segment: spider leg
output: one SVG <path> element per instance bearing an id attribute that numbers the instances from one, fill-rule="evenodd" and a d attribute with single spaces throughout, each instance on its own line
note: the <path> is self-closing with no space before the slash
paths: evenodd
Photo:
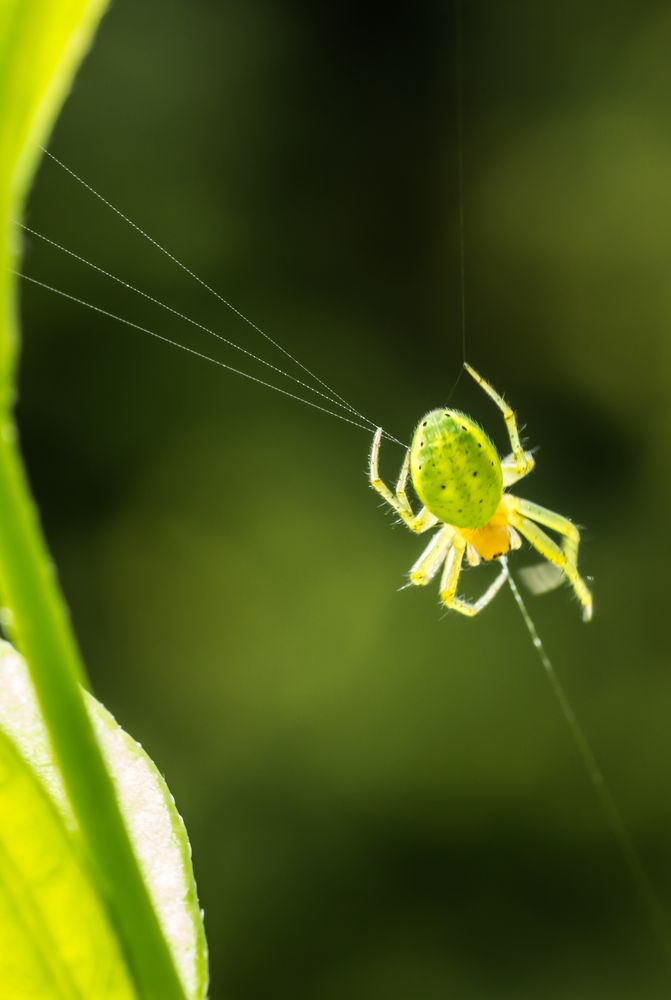
<path id="1" fill-rule="evenodd" d="M 409 574 L 410 583 L 417 586 L 427 585 L 437 573 L 445 559 L 447 551 L 452 543 L 454 535 L 453 528 L 444 525 L 433 537 L 428 545 L 411 568 Z"/>
<path id="2" fill-rule="evenodd" d="M 521 444 L 520 437 L 515 414 L 513 410 L 488 382 L 468 364 L 464 362 L 464 366 L 470 375 L 494 402 L 501 411 L 505 422 L 511 446 L 512 454 L 502 461 L 502 467 L 504 474 L 504 486 L 509 485 L 526 475 L 534 468 L 535 461 L 532 455 L 524 450 Z"/>
<path id="3" fill-rule="evenodd" d="M 396 496 L 407 509 L 411 511 L 411 507 L 407 497 L 406 489 L 410 463 L 410 450 L 406 451 L 396 487 Z"/>
<path id="4" fill-rule="evenodd" d="M 590 591 L 578 572 L 574 561 L 570 559 L 566 551 L 558 545 L 539 527 L 530 520 L 511 509 L 510 514 L 511 522 L 517 529 L 542 556 L 562 570 L 573 588 L 583 608 L 583 620 L 588 621 L 592 618 L 593 600 Z"/>
<path id="5" fill-rule="evenodd" d="M 580 532 L 571 520 L 561 515 L 528 500 L 512 496 L 507 496 L 507 503 L 509 510 L 513 510 L 525 517 L 554 531 L 563 536 L 562 547 L 568 559 L 576 566 L 578 561 L 578 552 L 580 541 Z"/>
<path id="6" fill-rule="evenodd" d="M 535 467 L 535 458 L 531 452 L 524 452 L 525 464 L 521 469 L 513 453 L 501 459 L 501 466 L 503 477 L 503 486 L 506 488 L 512 485 L 530 473 Z"/>
<path id="7" fill-rule="evenodd" d="M 405 491 L 409 464 L 409 453 L 407 453 L 402 467 L 396 492 L 392 492 L 380 477 L 378 466 L 382 428 L 378 428 L 375 434 L 370 454 L 369 469 L 370 484 L 396 512 L 401 519 L 412 532 L 419 533 L 425 531 L 437 524 L 439 520 L 424 507 L 415 515 L 412 510 Z"/>
<path id="8" fill-rule="evenodd" d="M 468 617 L 473 617 L 485 608 L 497 594 L 507 577 L 507 567 L 503 565 L 500 573 L 477 601 L 471 603 L 457 597 L 456 592 L 465 550 L 465 542 L 456 535 L 453 545 L 448 552 L 441 582 L 440 595 L 441 601 L 447 608 L 452 609 Z"/>

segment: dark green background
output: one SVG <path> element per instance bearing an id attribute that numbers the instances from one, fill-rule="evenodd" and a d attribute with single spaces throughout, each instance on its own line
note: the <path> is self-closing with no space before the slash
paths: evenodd
<path id="1" fill-rule="evenodd" d="M 20 422 L 31 479 L 97 693 L 164 771 L 189 828 L 211 950 L 213 1000 L 365 1000 L 653 998 L 669 995 L 668 971 L 508 591 L 474 622 L 440 612 L 436 590 L 397 592 L 423 541 L 394 526 L 366 484 L 367 435 L 29 286 L 25 287 Z M 662 900 L 671 896 L 669 601 L 671 280 L 671 10 L 668 3 L 466 3 L 464 6 L 467 356 L 517 407 L 530 446 L 540 446 L 537 471 L 518 491 L 585 524 L 582 567 L 594 580 L 596 620 L 586 627 L 568 590 L 529 601 L 539 628 L 592 742 Z M 159 0 L 116 0 L 53 138 L 54 151 L 364 412 L 406 441 L 422 412 L 444 402 L 460 365 L 455 33 L 452 5 Z M 48 161 L 44 162 L 27 216 L 33 226 L 279 364 L 283 358 Z M 25 271 L 238 366 L 241 357 L 29 238 Z M 484 422 L 503 449 L 502 421 L 493 407 L 463 378 L 452 400 Z M 382 454 L 385 475 L 394 477 L 403 453 L 390 443 Z M 476 593 L 490 576 L 487 568 L 467 573 L 465 592 Z"/>

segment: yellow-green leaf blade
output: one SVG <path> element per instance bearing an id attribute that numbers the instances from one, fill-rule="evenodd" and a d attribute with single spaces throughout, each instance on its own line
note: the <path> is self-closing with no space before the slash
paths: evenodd
<path id="1" fill-rule="evenodd" d="M 12 218 L 22 212 L 22 202 L 40 155 L 40 144 L 45 143 L 59 108 L 65 98 L 75 70 L 90 42 L 98 22 L 106 6 L 106 0 L 0 0 L 0 96 L 2 111 L 0 118 L 0 223 L 7 231 L 0 233 L 0 301 L 5 312 L 0 328 L 0 404 L 8 403 L 16 346 L 13 299 L 13 280 L 8 271 L 17 257 L 18 241 Z"/>
<path id="2" fill-rule="evenodd" d="M 147 887 L 188 1000 L 203 1000 L 208 991 L 207 948 L 194 879 L 187 833 L 165 782 L 153 763 L 137 742 L 118 726 L 111 714 L 88 693 L 86 701 L 96 736 L 116 791 L 123 817 Z M 77 827 L 47 736 L 26 665 L 17 652 L 8 643 L 0 642 L 0 730 L 8 735 L 37 774 L 59 812 L 67 829 L 76 837 Z"/>
<path id="3" fill-rule="evenodd" d="M 73 838 L 39 780 L 7 736 L 0 732 L 0 991 L 7 1000 L 137 1000 L 116 939 Z"/>

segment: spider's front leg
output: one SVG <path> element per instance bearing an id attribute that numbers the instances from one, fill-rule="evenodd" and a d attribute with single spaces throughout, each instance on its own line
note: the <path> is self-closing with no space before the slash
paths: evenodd
<path id="1" fill-rule="evenodd" d="M 563 549 L 528 517 L 524 516 L 513 508 L 509 511 L 511 523 L 543 557 L 562 571 L 570 583 L 583 608 L 583 620 L 588 621 L 592 618 L 593 608 L 593 600 L 591 592 L 578 572 L 575 560 L 572 555 L 577 556 L 577 539 L 567 538 Z M 555 523 L 546 525 L 560 532 L 559 522 L 565 528 L 566 520 L 559 515 L 554 515 Z M 515 506 L 520 507 L 523 502 L 527 510 L 534 505 L 511 498 L 517 501 Z M 571 525 L 576 534 L 575 526 Z M 565 529 L 562 533 L 567 534 Z M 537 513 L 536 518 L 540 520 Z"/>
<path id="2" fill-rule="evenodd" d="M 441 582 L 440 595 L 441 601 L 448 609 L 452 609 L 468 617 L 473 617 L 485 608 L 494 598 L 507 578 L 507 568 L 504 563 L 499 574 L 478 600 L 472 603 L 457 597 L 456 593 L 467 543 L 460 536 L 456 535 L 452 546 L 448 552 Z"/>
<path id="3" fill-rule="evenodd" d="M 447 552 L 452 543 L 454 536 L 454 529 L 445 524 L 434 536 L 425 549 L 411 568 L 409 574 L 410 583 L 416 586 L 424 586 L 432 580 L 440 569 L 446 557 Z"/>
<path id="4" fill-rule="evenodd" d="M 580 538 L 580 531 L 570 519 L 533 502 L 509 494 L 507 500 L 508 508 L 533 521 L 556 532 L 562 536 L 562 547 L 567 557 L 572 564 L 577 567 Z"/>
<path id="5" fill-rule="evenodd" d="M 409 529 L 417 534 L 429 529 L 438 523 L 438 519 L 425 508 L 421 509 L 418 514 L 414 514 L 407 497 L 406 489 L 409 466 L 409 453 L 407 451 L 394 494 L 379 476 L 379 452 L 383 429 L 379 427 L 375 434 L 371 450 L 369 466 L 370 484 L 396 512 Z"/>
<path id="6" fill-rule="evenodd" d="M 464 366 L 470 375 L 494 402 L 501 411 L 506 425 L 512 453 L 502 460 L 501 464 L 503 473 L 504 487 L 511 485 L 531 472 L 535 465 L 535 460 L 530 452 L 526 452 L 522 446 L 515 413 L 502 396 L 477 372 L 468 364 L 464 361 Z"/>

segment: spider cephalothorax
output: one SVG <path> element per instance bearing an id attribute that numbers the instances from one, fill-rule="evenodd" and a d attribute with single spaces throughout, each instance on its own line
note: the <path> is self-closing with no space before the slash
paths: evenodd
<path id="1" fill-rule="evenodd" d="M 378 459 L 382 430 L 376 432 L 370 458 L 370 482 L 411 530 L 418 533 L 440 526 L 430 543 L 410 571 L 410 583 L 417 585 L 427 584 L 443 566 L 440 594 L 442 603 L 468 616 L 475 615 L 491 601 L 507 577 L 506 566 L 481 597 L 472 603 L 459 598 L 456 593 L 464 555 L 471 565 L 504 557 L 509 550 L 520 548 L 522 535 L 547 560 L 561 570 L 572 586 L 582 606 L 584 621 L 592 617 L 592 595 L 577 570 L 579 531 L 568 518 L 506 492 L 507 488 L 528 474 L 535 465 L 534 457 L 522 448 L 514 412 L 488 382 L 466 364 L 468 372 L 501 409 L 507 428 L 512 452 L 501 460 L 494 445 L 482 429 L 465 414 L 449 409 L 436 409 L 424 416 L 416 428 L 410 449 L 406 454 L 395 493 L 379 478 Z M 414 514 L 407 497 L 406 487 L 409 471 L 416 494 L 424 505 L 418 514 Z M 556 532 L 563 538 L 560 546 L 542 530 L 539 524 Z"/>

